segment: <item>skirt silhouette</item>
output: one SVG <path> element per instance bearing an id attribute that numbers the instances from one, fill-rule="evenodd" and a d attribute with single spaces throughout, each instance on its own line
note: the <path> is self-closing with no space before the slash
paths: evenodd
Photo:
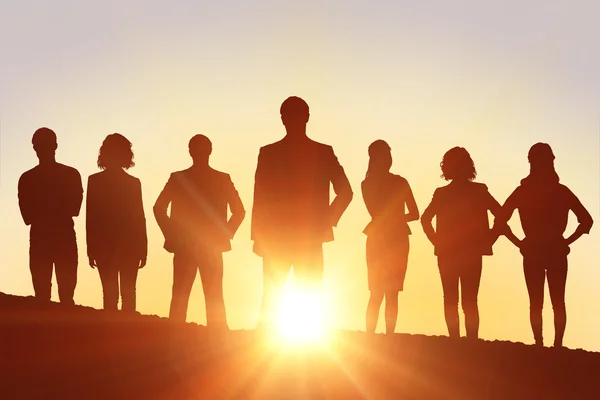
<path id="1" fill-rule="evenodd" d="M 367 236 L 366 253 L 368 277 L 368 286 L 370 291 L 402 291 L 407 268 L 409 248 L 409 235 L 396 235 L 389 237 L 375 235 Z"/>

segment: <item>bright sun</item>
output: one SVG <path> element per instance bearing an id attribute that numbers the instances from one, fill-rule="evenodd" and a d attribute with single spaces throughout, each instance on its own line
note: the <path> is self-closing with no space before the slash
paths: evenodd
<path id="1" fill-rule="evenodd" d="M 300 342 L 315 341 L 323 339 L 325 331 L 323 317 L 323 313 L 324 303 L 318 290 L 313 290 L 301 289 L 291 284 L 286 286 L 279 301 L 277 317 L 277 325 L 280 336 L 285 340 L 289 342 Z"/>

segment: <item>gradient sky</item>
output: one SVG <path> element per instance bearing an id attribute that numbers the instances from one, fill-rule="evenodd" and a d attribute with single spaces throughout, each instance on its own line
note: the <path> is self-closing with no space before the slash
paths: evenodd
<path id="1" fill-rule="evenodd" d="M 38 163 L 31 146 L 31 134 L 42 125 L 55 129 L 59 140 L 58 161 L 78 168 L 84 180 L 95 171 L 98 148 L 107 133 L 120 132 L 133 142 L 137 165 L 129 172 L 142 180 L 149 235 L 149 259 L 138 280 L 138 311 L 167 316 L 172 278 L 171 256 L 162 249 L 163 240 L 152 214 L 152 205 L 171 172 L 188 167 L 187 141 L 197 132 L 213 140 L 212 166 L 230 174 L 249 212 L 252 206 L 253 177 L 259 147 L 284 136 L 278 113 L 280 103 L 291 94 L 303 97 L 312 107 L 308 133 L 313 139 L 333 145 L 357 195 L 336 229 L 336 242 L 325 245 L 325 287 L 334 327 L 363 330 L 367 293 L 364 227 L 369 219 L 359 190 L 368 162 L 367 147 L 374 139 L 386 139 L 393 149 L 394 171 L 408 179 L 422 212 L 436 187 L 443 185 L 438 165 L 444 152 L 455 145 L 467 147 L 476 163 L 479 181 L 486 183 L 494 196 L 502 203 L 528 172 L 527 150 L 539 140 L 552 145 L 561 181 L 572 189 L 600 224 L 600 5 L 595 1 L 472 1 L 307 1 L 303 2 L 226 0 L 218 2 L 129 0 L 96 2 L 4 0 L 0 4 L 0 233 L 0 291 L 22 295 L 33 294 L 28 264 L 28 230 L 21 220 L 17 203 L 17 182 L 21 173 Z M 495 245 L 495 256 L 485 258 L 480 294 L 481 337 L 532 343 L 528 317 L 528 302 L 519 253 L 504 237 Z M 572 246 L 567 290 L 568 324 L 564 345 L 600 351 L 600 225 L 586 236 Z M 400 296 L 398 332 L 445 335 L 441 285 L 432 249 L 418 223 L 412 223 L 411 251 L 404 292 Z M 261 260 L 251 252 L 249 213 L 225 258 L 224 286 L 230 328 L 252 328 L 257 320 L 261 291 Z M 75 299 L 77 303 L 101 308 L 102 296 L 98 272 L 89 268 L 85 254 L 85 206 L 76 221 L 80 252 L 79 280 Z M 204 324 L 204 303 L 199 279 L 192 292 L 188 319 Z M 547 297 L 545 315 L 546 342 L 552 341 L 551 306 Z M 517 217 L 511 225 L 520 233 Z"/>

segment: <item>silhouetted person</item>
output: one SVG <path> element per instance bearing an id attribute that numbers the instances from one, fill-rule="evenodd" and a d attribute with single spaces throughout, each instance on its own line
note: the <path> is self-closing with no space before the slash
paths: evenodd
<path id="1" fill-rule="evenodd" d="M 565 290 L 568 265 L 567 256 L 570 251 L 570 245 L 584 234 L 589 233 L 593 223 L 592 217 L 569 188 L 559 183 L 559 177 L 554 168 L 554 155 L 550 146 L 545 143 L 537 143 L 531 147 L 528 156 L 531 174 L 522 180 L 520 185 L 508 198 L 502 208 L 500 220 L 505 222 L 510 219 L 514 211 L 518 210 L 521 223 L 525 237 L 522 241 L 514 237 L 509 239 L 519 248 L 523 258 L 524 273 L 530 301 L 530 320 L 536 345 L 543 346 L 542 319 L 545 281 L 547 277 L 554 314 L 555 337 L 554 346 L 562 347 L 566 321 Z M 563 235 L 567 226 L 569 211 L 573 211 L 577 218 L 579 224 L 574 233 L 565 239 Z"/>
<path id="2" fill-rule="evenodd" d="M 489 229 L 488 211 L 497 216 L 500 210 L 500 205 L 489 193 L 485 184 L 473 182 L 477 172 L 468 151 L 461 147 L 456 147 L 446 152 L 441 163 L 442 178 L 451 181 L 448 185 L 436 189 L 431 202 L 422 215 L 421 222 L 425 233 L 430 241 L 435 247 L 444 296 L 444 313 L 450 337 L 460 337 L 458 306 L 460 285 L 462 307 L 465 315 L 466 335 L 470 338 L 477 338 L 479 326 L 478 296 L 482 267 L 482 255 L 492 255 L 492 246 L 498 236 L 498 228 Z M 432 220 L 436 217 L 436 230 L 432 226 Z"/>
<path id="3" fill-rule="evenodd" d="M 231 250 L 230 242 L 244 218 L 245 212 L 243 205 L 229 175 L 213 169 L 209 166 L 209 158 L 212 151 L 212 144 L 205 135 L 196 135 L 189 141 L 189 152 L 193 160 L 193 166 L 185 170 L 172 173 L 166 185 L 154 205 L 154 214 L 165 238 L 165 249 L 174 254 L 174 270 L 170 318 L 185 322 L 190 294 L 198 269 L 199 270 L 205 296 L 207 327 L 227 328 L 222 282 L 223 276 L 223 260 L 222 253 Z M 170 203 L 170 217 L 166 212 Z M 228 205 L 232 216 L 228 219 Z"/>
<path id="4" fill-rule="evenodd" d="M 371 292 L 366 314 L 366 322 L 367 332 L 374 333 L 376 328 L 380 309 L 384 296 L 386 301 L 385 310 L 386 333 L 391 334 L 395 332 L 398 310 L 398 292 L 402 291 L 408 262 L 410 229 L 407 222 L 419 220 L 419 211 L 407 179 L 389 172 L 392 165 L 391 149 L 385 141 L 377 140 L 370 145 L 368 150 L 370 158 L 365 180 L 361 183 L 363 198 L 372 220 L 363 231 L 367 235 L 366 252 L 368 275 L 368 285 Z"/>
<path id="5" fill-rule="evenodd" d="M 100 149 L 96 165 L 104 171 L 91 175 L 88 179 L 86 205 L 87 252 L 90 266 L 98 269 L 102 284 L 104 309 L 116 311 L 120 293 L 122 303 L 120 308 L 125 311 L 136 311 L 136 282 L 139 268 L 146 266 L 147 248 L 146 220 L 143 208 L 141 184 L 139 179 L 128 174 L 125 170 L 134 166 L 132 144 L 122 135 L 116 133 L 107 136 Z"/>
<path id="6" fill-rule="evenodd" d="M 264 327 L 270 320 L 270 313 L 292 265 L 295 277 L 303 283 L 318 286 L 322 280 L 323 270 L 323 259 L 322 244 L 333 240 L 333 230 L 352 199 L 353 193 L 347 178 L 333 151 L 332 147 L 309 139 L 306 134 L 306 128 L 309 118 L 309 107 L 305 101 L 297 97 L 290 97 L 282 103 L 280 110 L 281 118 L 287 134 L 282 140 L 260 148 L 255 178 L 254 199 L 252 214 L 251 238 L 254 242 L 254 252 L 263 258 L 263 292 L 260 327 Z M 337 195 L 330 205 L 330 194 L 331 184 Z"/>
<path id="7" fill-rule="evenodd" d="M 83 190 L 80 174 L 76 169 L 56 162 L 55 155 L 58 146 L 56 134 L 50 129 L 44 127 L 35 131 L 32 140 L 33 147 L 39 160 L 39 165 L 21 175 L 18 184 L 18 195 L 21 214 L 26 225 L 30 225 L 30 268 L 36 298 L 47 301 L 51 300 L 52 273 L 55 268 L 60 303 L 74 304 L 73 298 L 77 280 L 78 253 L 73 218 L 79 214 L 83 197 Z"/>

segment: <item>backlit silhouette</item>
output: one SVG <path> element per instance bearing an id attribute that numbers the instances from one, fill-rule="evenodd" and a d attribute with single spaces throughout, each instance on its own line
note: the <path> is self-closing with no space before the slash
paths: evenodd
<path id="1" fill-rule="evenodd" d="M 205 297 L 207 326 L 218 328 L 226 328 L 227 326 L 222 284 L 223 274 L 223 260 L 222 253 L 231 250 L 230 242 L 244 218 L 245 211 L 237 191 L 228 174 L 212 169 L 209 165 L 209 158 L 212 151 L 212 144 L 205 135 L 196 135 L 189 141 L 189 152 L 193 160 L 193 166 L 185 170 L 172 173 L 167 183 L 154 205 L 154 214 L 165 238 L 165 249 L 174 254 L 174 269 L 170 318 L 179 321 L 185 321 L 190 293 L 198 270 L 199 270 Z M 232 216 L 228 219 L 228 205 Z M 166 213 L 170 203 L 170 216 Z"/>
<path id="2" fill-rule="evenodd" d="M 369 164 L 365 180 L 361 183 L 363 198 L 372 220 L 363 231 L 367 236 L 366 252 L 368 272 L 368 285 L 371 292 L 366 315 L 367 332 L 373 333 L 376 329 L 380 307 L 385 296 L 385 311 L 386 333 L 394 333 L 398 314 L 398 292 L 402 291 L 408 262 L 410 228 L 407 222 L 419 220 L 419 212 L 408 181 L 403 177 L 390 173 L 392 163 L 391 150 L 388 144 L 381 139 L 369 145 Z"/>
<path id="3" fill-rule="evenodd" d="M 146 221 L 143 208 L 141 182 L 124 171 L 134 166 L 132 145 L 124 136 L 115 133 L 106 137 L 100 149 L 97 162 L 99 168 L 104 171 L 91 175 L 88 179 L 86 203 L 86 224 L 87 250 L 90 266 L 98 269 L 102 284 L 104 309 L 116 310 L 120 292 L 123 310 L 136 311 L 136 282 L 139 268 L 146 266 L 147 248 Z"/>
<path id="4" fill-rule="evenodd" d="M 30 268 L 36 298 L 47 301 L 51 300 L 51 284 L 53 267 L 55 271 L 60 301 L 67 304 L 74 304 L 73 298 L 77 280 L 78 253 L 73 218 L 79 214 L 83 197 L 83 190 L 80 174 L 76 169 L 56 162 L 55 155 L 58 146 L 56 134 L 50 128 L 40 128 L 33 134 L 32 143 L 39 160 L 39 165 L 21 175 L 18 185 L 18 195 L 21 214 L 26 225 L 30 225 Z"/>
<path id="5" fill-rule="evenodd" d="M 310 117 L 308 103 L 297 97 L 290 97 L 283 102 L 280 109 L 281 118 L 287 134 L 283 139 L 260 149 L 255 177 L 254 200 L 252 215 L 251 237 L 254 242 L 254 252 L 263 258 L 263 295 L 261 313 L 261 327 L 272 322 L 270 315 L 292 265 L 296 278 L 306 285 L 319 286 L 323 275 L 323 259 L 322 244 L 333 240 L 333 230 L 352 199 L 353 193 L 347 178 L 331 146 L 319 143 L 308 138 L 306 134 L 306 126 Z M 336 194 L 335 199 L 330 203 L 331 184 Z"/>
<path id="6" fill-rule="evenodd" d="M 489 193 L 486 185 L 474 182 L 476 171 L 474 164 L 469 154 L 464 148 L 454 147 L 445 154 L 441 163 L 442 178 L 451 181 L 448 185 L 436 189 L 431 202 L 422 215 L 421 222 L 425 233 L 430 241 L 435 247 L 444 296 L 444 313 L 450 337 L 460 337 L 458 306 L 460 285 L 462 307 L 465 315 L 466 335 L 470 338 L 477 338 L 479 326 L 478 296 L 482 267 L 482 255 L 492 255 L 492 246 L 498 236 L 497 229 L 489 230 L 488 210 L 496 216 L 500 210 L 500 205 Z M 436 217 L 436 230 L 433 229 L 432 220 Z"/>
<path id="7" fill-rule="evenodd" d="M 524 274 L 530 301 L 530 320 L 536 345 L 543 346 L 543 326 L 542 315 L 545 281 L 547 277 L 550 296 L 554 312 L 554 321 L 555 333 L 554 346 L 562 347 L 566 321 L 565 291 L 568 265 L 567 256 L 570 251 L 570 245 L 584 234 L 589 233 L 593 223 L 592 217 L 568 187 L 559 183 L 559 177 L 554 168 L 554 155 L 550 146 L 545 143 L 537 143 L 531 147 L 528 156 L 530 167 L 530 173 L 508 198 L 502 208 L 501 221 L 508 221 L 515 210 L 519 210 L 519 216 L 525 237 L 522 241 L 512 237 L 511 241 L 520 248 L 523 259 Z M 575 231 L 567 238 L 563 237 L 567 224 L 569 211 L 573 211 L 577 218 L 579 224 Z"/>

